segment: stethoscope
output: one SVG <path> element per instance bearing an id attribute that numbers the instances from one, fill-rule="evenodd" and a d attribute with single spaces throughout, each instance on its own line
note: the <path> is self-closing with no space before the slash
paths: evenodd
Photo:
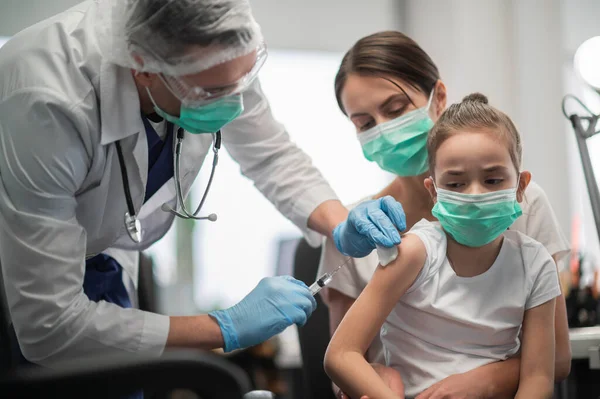
<path id="1" fill-rule="evenodd" d="M 175 139 L 174 162 L 174 177 L 176 192 L 176 205 L 175 209 L 171 208 L 168 204 L 164 203 L 161 208 L 164 212 L 169 212 L 184 219 L 217 221 L 217 215 L 213 213 L 206 216 L 198 216 L 199 213 L 203 206 L 212 183 L 218 159 L 218 152 L 221 146 L 221 131 L 212 134 L 213 142 L 212 148 L 213 152 L 213 159 L 211 173 L 205 190 L 201 200 L 195 212 L 191 213 L 188 211 L 184 202 L 181 188 L 180 175 L 180 160 L 185 132 L 183 128 L 178 128 Z M 128 180 L 128 176 L 120 141 L 116 141 L 116 146 L 128 211 L 124 215 L 124 223 L 127 231 L 131 239 L 137 243 L 141 243 L 142 239 L 142 234 L 141 223 L 137 217 L 133 203 Z"/>

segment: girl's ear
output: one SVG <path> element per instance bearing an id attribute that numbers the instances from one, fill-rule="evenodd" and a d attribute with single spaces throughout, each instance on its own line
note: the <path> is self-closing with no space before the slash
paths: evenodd
<path id="1" fill-rule="evenodd" d="M 433 177 L 427 177 L 424 181 L 424 185 L 425 187 L 428 191 L 434 203 L 436 202 L 437 198 L 437 193 L 434 182 Z"/>
<path id="2" fill-rule="evenodd" d="M 520 204 L 523 200 L 525 191 L 531 181 L 531 173 L 527 171 L 520 172 L 519 187 L 517 187 L 517 200 Z"/>

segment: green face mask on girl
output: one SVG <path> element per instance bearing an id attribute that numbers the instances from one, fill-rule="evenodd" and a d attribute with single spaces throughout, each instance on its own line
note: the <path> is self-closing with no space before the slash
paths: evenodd
<path id="1" fill-rule="evenodd" d="M 432 214 L 437 218 L 445 231 L 453 237 L 456 242 L 469 247 L 481 247 L 491 242 L 513 224 L 516 219 L 522 215 L 522 209 L 517 200 L 517 187 L 509 189 L 481 194 L 465 194 L 437 188 L 437 201 L 432 210 Z"/>

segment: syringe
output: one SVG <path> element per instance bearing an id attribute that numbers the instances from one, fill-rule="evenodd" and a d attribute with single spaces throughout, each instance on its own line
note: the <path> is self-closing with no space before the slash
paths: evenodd
<path id="1" fill-rule="evenodd" d="M 330 283 L 334 275 L 345 265 L 353 258 L 349 257 L 347 260 L 332 271 L 324 274 L 317 279 L 309 288 L 313 297 L 324 287 Z"/>
<path id="2" fill-rule="evenodd" d="M 329 284 L 337 272 L 353 258 L 348 257 L 348 259 L 330 273 L 326 273 L 319 277 L 309 288 L 314 297 L 321 289 Z M 379 258 L 380 264 L 384 267 L 391 262 L 396 259 L 398 255 L 398 251 L 397 247 L 385 248 L 386 247 L 377 246 L 377 251 Z"/>

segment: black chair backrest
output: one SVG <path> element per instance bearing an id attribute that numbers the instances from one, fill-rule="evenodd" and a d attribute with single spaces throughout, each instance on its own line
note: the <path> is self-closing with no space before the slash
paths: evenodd
<path id="1" fill-rule="evenodd" d="M 140 252 L 139 257 L 138 291 L 139 309 L 146 311 L 155 313 L 159 312 L 153 270 L 153 258 L 144 252 Z"/>
<path id="2" fill-rule="evenodd" d="M 161 357 L 135 357 L 119 355 L 96 356 L 92 358 L 78 359 L 63 363 L 55 369 L 39 367 L 33 368 L 21 367 L 10 373 L 10 377 L 4 380 L 0 379 L 0 391 L 8 397 L 31 398 L 51 397 L 66 398 L 81 398 L 84 391 L 86 399 L 94 399 L 117 398 L 142 388 L 146 391 L 160 393 L 160 397 L 169 397 L 165 394 L 173 389 L 189 389 L 201 398 L 240 399 L 251 387 L 249 379 L 243 370 L 234 366 L 221 356 L 198 350 L 181 349 L 165 351 Z"/>
<path id="3" fill-rule="evenodd" d="M 323 363 L 324 355 L 330 340 L 329 327 L 329 318 L 328 309 L 318 294 L 315 298 L 318 304 L 317 308 L 304 327 L 299 328 L 299 336 L 303 366 L 302 366 L 305 389 L 305 398 L 335 399 L 331 382 L 324 370 Z M 320 260 L 321 248 L 313 248 L 304 240 L 300 240 L 294 258 L 294 277 L 310 286 L 316 279 Z"/>
<path id="4" fill-rule="evenodd" d="M 2 268 L 0 263 L 0 376 L 6 374 L 14 368 L 18 363 L 18 358 L 14 351 L 14 345 L 11 343 L 15 336 L 11 321 L 6 298 Z"/>

